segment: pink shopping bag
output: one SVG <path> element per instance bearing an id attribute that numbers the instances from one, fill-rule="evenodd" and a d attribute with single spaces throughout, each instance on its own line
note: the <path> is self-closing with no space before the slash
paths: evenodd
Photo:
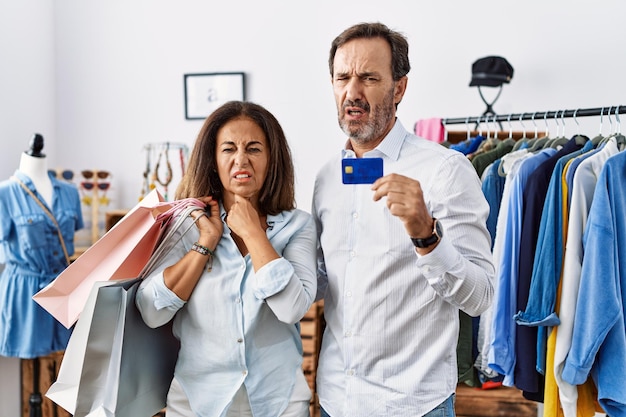
<path id="1" fill-rule="evenodd" d="M 158 243 L 167 222 L 185 206 L 190 204 L 205 205 L 195 199 L 185 199 L 166 203 L 158 191 L 153 190 L 101 238 L 71 264 L 49 284 L 33 296 L 34 300 L 66 327 L 69 328 L 77 321 L 92 288 L 95 282 L 121 279 L 136 276 L 142 271 Z"/>

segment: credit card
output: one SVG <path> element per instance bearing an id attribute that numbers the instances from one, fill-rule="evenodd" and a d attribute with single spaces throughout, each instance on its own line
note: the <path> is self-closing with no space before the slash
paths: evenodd
<path id="1" fill-rule="evenodd" d="M 383 176 L 383 158 L 346 158 L 342 160 L 342 180 L 344 184 L 371 184 L 379 178 Z"/>

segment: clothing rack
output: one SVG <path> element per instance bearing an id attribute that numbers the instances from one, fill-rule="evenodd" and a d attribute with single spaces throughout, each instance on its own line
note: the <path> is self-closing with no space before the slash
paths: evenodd
<path id="1" fill-rule="evenodd" d="M 487 115 L 474 117 L 458 118 L 446 118 L 442 119 L 442 125 L 463 124 L 486 122 L 514 122 L 524 120 L 538 120 L 551 118 L 552 119 L 585 117 L 588 116 L 608 116 L 622 114 L 626 114 L 626 105 L 619 105 L 615 106 L 611 106 L 595 108 L 586 108 L 571 110 L 563 110 L 507 114 L 495 115 L 491 116 Z"/>

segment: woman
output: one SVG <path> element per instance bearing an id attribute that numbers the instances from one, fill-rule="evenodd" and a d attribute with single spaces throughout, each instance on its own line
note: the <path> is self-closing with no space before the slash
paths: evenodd
<path id="1" fill-rule="evenodd" d="M 260 105 L 237 101 L 224 104 L 209 116 L 202 127 L 190 157 L 187 171 L 177 190 L 176 199 L 196 197 L 207 204 L 206 210 L 194 211 L 188 222 L 196 221 L 197 228 L 191 228 L 176 244 L 152 274 L 146 278 L 137 294 L 137 304 L 147 325 L 156 327 L 173 320 L 173 330 L 181 345 L 174 378 L 167 400 L 167 416 L 308 416 L 311 393 L 302 371 L 302 346 L 297 324 L 310 307 L 316 294 L 316 236 L 314 222 L 309 214 L 294 208 L 294 171 L 289 148 L 283 130 L 274 116 Z"/>

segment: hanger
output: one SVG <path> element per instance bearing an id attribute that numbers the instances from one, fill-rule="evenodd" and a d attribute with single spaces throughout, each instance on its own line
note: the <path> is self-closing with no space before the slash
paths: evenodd
<path id="1" fill-rule="evenodd" d="M 602 141 L 604 137 L 602 133 L 603 125 L 603 119 L 604 107 L 601 108 L 600 119 L 600 125 L 599 132 L 595 137 L 591 139 L 594 148 L 598 146 Z"/>
<path id="2" fill-rule="evenodd" d="M 611 114 L 612 106 L 610 106 L 608 111 L 607 112 L 607 118 L 609 122 L 610 131 L 609 134 L 600 140 L 599 145 L 603 145 L 604 144 L 610 139 L 616 136 L 616 132 L 614 132 L 612 119 L 611 118 Z"/>
<path id="3" fill-rule="evenodd" d="M 615 139 L 616 137 L 616 142 L 620 151 L 624 150 L 626 147 L 626 138 L 625 136 L 621 134 L 621 124 L 619 116 L 619 106 L 620 108 L 619 104 L 616 108 L 615 115 L 617 127 L 616 128 L 616 132 Z"/>
<path id="4" fill-rule="evenodd" d="M 558 133 L 559 129 L 558 128 L 558 121 L 557 114 L 558 116 L 558 111 L 555 112 L 555 120 L 557 124 L 557 137 L 550 142 L 550 147 L 554 148 L 555 149 L 559 149 L 566 144 L 569 140 L 565 135 L 565 123 L 563 119 L 563 116 L 566 110 L 562 110 L 561 113 L 561 119 L 563 128 L 563 132 L 559 137 Z"/>
<path id="5" fill-rule="evenodd" d="M 493 139 L 496 141 L 498 141 L 498 130 L 497 117 L 494 113 L 493 116 L 493 121 L 494 131 L 493 129 L 494 134 Z M 487 123 L 489 123 L 488 121 Z"/>
<path id="6" fill-rule="evenodd" d="M 513 139 L 512 134 L 513 130 L 512 129 L 511 119 L 512 115 L 510 113 L 507 118 L 507 122 L 509 127 L 509 133 L 508 137 L 509 139 Z"/>
<path id="7" fill-rule="evenodd" d="M 522 121 L 523 119 L 524 113 L 521 113 L 519 117 L 519 122 L 522 127 L 523 137 L 518 140 L 517 141 L 512 150 L 513 151 L 515 151 L 521 148 L 524 144 L 528 142 L 529 140 L 526 135 L 526 129 Z"/>
<path id="8" fill-rule="evenodd" d="M 515 141 L 512 137 L 512 129 L 510 126 L 510 116 L 511 118 L 510 114 L 508 118 L 509 126 L 509 135 L 506 139 L 500 140 L 498 145 L 502 145 L 509 146 L 507 145 L 513 146 L 515 145 Z M 496 130 L 495 138 L 498 139 L 497 132 Z M 496 117 L 494 114 L 494 124 L 496 121 Z"/>
<path id="9" fill-rule="evenodd" d="M 547 135 L 541 138 L 538 138 L 538 132 L 536 122 L 535 124 L 534 119 L 536 112 L 532 115 L 531 121 L 532 120 L 535 127 L 535 136 L 534 140 L 531 141 L 532 143 L 529 149 L 528 148 L 529 152 L 535 152 L 541 150 L 549 139 Z M 544 115 L 544 119 L 547 114 L 546 112 Z M 547 120 L 546 122 L 546 127 L 547 125 Z"/>
<path id="10" fill-rule="evenodd" d="M 575 143 L 578 145 L 583 145 L 590 140 L 587 136 L 580 133 L 580 125 L 576 117 L 577 113 L 579 109 L 576 109 L 573 114 L 573 119 L 577 126 L 577 131 L 575 137 L 574 135 Z"/>

